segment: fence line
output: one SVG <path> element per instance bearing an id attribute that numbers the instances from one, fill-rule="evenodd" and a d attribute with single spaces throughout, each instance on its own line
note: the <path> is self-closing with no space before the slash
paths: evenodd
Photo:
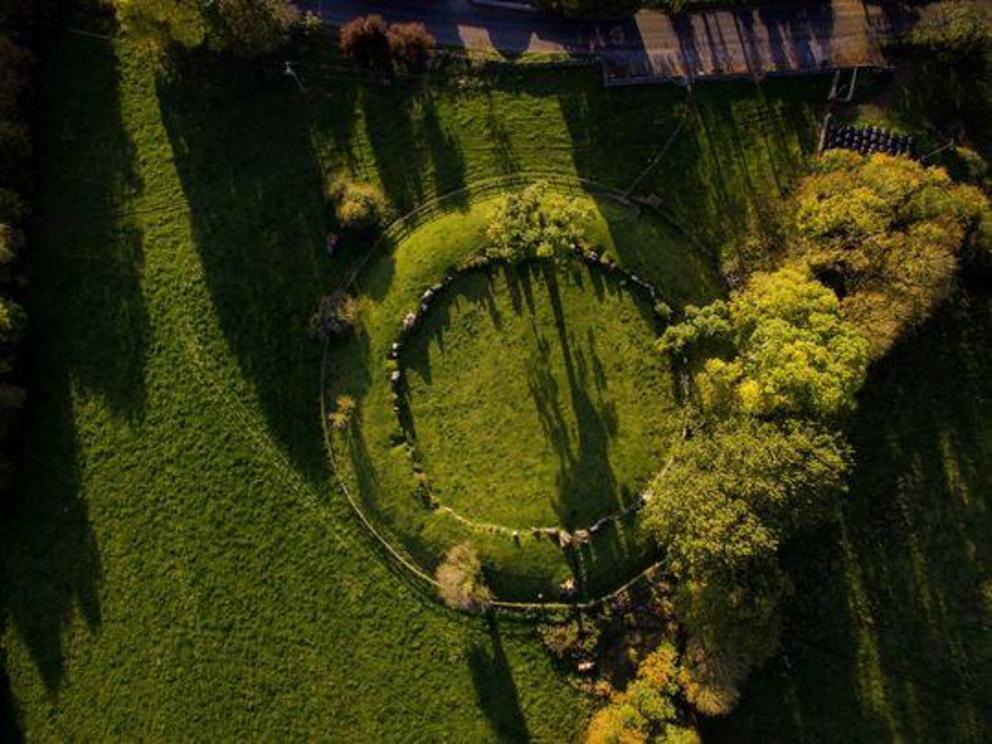
<path id="1" fill-rule="evenodd" d="M 385 247 L 400 241 L 414 230 L 446 213 L 453 204 L 464 198 L 477 199 L 541 180 L 565 189 L 598 192 L 619 202 L 636 208 L 637 204 L 628 200 L 623 192 L 595 181 L 577 176 L 551 172 L 529 171 L 505 176 L 482 179 L 464 187 L 432 199 L 393 221 L 350 274 L 341 288 L 350 289 L 370 259 Z M 431 590 L 434 598 L 440 603 L 438 582 L 411 558 L 396 548 L 376 527 L 339 474 L 333 450 L 326 405 L 326 373 L 330 341 L 325 341 L 321 364 L 319 406 L 326 451 L 338 487 L 362 524 L 373 538 L 410 577 Z M 490 603 L 494 608 L 511 612 L 592 610 L 609 602 L 661 569 L 663 561 L 656 561 L 617 588 L 596 598 L 581 602 L 496 600 Z M 651 208 L 697 246 L 702 245 L 662 209 Z"/>

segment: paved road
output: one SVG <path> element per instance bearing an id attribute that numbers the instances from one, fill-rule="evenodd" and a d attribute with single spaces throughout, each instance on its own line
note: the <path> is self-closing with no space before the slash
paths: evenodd
<path id="1" fill-rule="evenodd" d="M 476 5 L 467 0 L 301 0 L 300 6 L 316 10 L 330 25 L 339 25 L 359 15 L 378 13 L 389 21 L 422 21 L 441 44 L 497 51 L 510 56 L 526 52 L 564 52 L 574 55 L 599 55 L 607 61 L 610 73 L 619 77 L 645 77 L 657 79 L 801 71 L 882 63 L 879 41 L 909 23 L 890 0 L 830 0 L 787 7 L 702 11 L 673 18 L 656 11 L 642 11 L 624 20 L 599 22 L 566 20 L 541 14 L 495 9 Z"/>

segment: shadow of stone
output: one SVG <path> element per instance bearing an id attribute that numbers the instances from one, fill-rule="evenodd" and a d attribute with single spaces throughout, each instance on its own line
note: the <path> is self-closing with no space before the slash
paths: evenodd
<path id="1" fill-rule="evenodd" d="M 516 684 L 504 650 L 498 622 L 491 614 L 487 619 L 490 641 L 490 650 L 480 645 L 473 646 L 467 653 L 468 664 L 475 689 L 478 706 L 492 727 L 496 740 L 504 742 L 526 742 L 531 739 L 520 703 Z"/>

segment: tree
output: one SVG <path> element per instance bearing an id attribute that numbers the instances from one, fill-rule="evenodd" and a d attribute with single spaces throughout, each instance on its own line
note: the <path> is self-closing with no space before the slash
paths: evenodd
<path id="1" fill-rule="evenodd" d="M 0 266 L 4 266 L 11 263 L 23 249 L 25 243 L 25 239 L 23 231 L 0 222 Z"/>
<path id="2" fill-rule="evenodd" d="M 950 292 L 960 256 L 972 238 L 992 217 L 987 198 L 975 187 L 952 183 L 943 169 L 925 167 L 907 158 L 877 154 L 867 157 L 845 150 L 830 150 L 815 161 L 814 172 L 800 183 L 796 194 L 795 229 L 796 237 L 790 253 L 841 296 L 841 309 L 870 342 L 873 359 L 885 353 L 907 328 L 921 323 Z"/>
<path id="3" fill-rule="evenodd" d="M 729 319 L 729 305 L 721 300 L 717 300 L 701 308 L 691 305 L 685 307 L 683 320 L 679 323 L 668 326 L 658 343 L 658 350 L 674 360 L 684 364 L 688 362 L 690 355 L 711 355 L 725 349 L 732 335 L 732 330 Z"/>
<path id="4" fill-rule="evenodd" d="M 868 361 L 868 342 L 853 326 L 841 317 L 839 300 L 833 292 L 801 270 L 782 269 L 774 273 L 754 275 L 744 291 L 737 294 L 730 304 L 729 317 L 737 353 L 729 362 L 714 356 L 705 363 L 705 372 L 696 378 L 704 399 L 710 408 L 740 409 L 746 413 L 765 416 L 780 413 L 831 417 L 854 409 L 856 393 L 864 382 Z"/>
<path id="5" fill-rule="evenodd" d="M 584 237 L 583 224 L 590 217 L 580 201 L 549 192 L 546 182 L 538 182 L 518 192 L 505 195 L 498 200 L 488 216 L 486 256 L 514 262 L 532 258 L 548 258 L 563 255 L 573 246 L 581 244 Z"/>
<path id="6" fill-rule="evenodd" d="M 412 23 L 399 23 L 390 25 L 388 29 L 388 39 L 393 58 L 411 69 L 418 69 L 424 66 L 435 48 L 436 42 L 434 38 L 426 29 L 422 23 L 410 22 Z"/>
<path id="7" fill-rule="evenodd" d="M 700 713 L 710 716 L 725 715 L 733 710 L 740 697 L 740 688 L 749 673 L 750 665 L 747 659 L 724 653 L 716 653 L 706 648 L 698 639 L 694 638 L 688 642 L 683 663 L 679 675 L 679 681 L 687 699 Z"/>
<path id="8" fill-rule="evenodd" d="M 623 692 L 613 694 L 608 704 L 593 716 L 586 731 L 586 744 L 617 744 L 631 742 L 659 742 L 678 741 L 687 744 L 700 741 L 694 730 L 681 724 L 673 699 L 678 692 L 678 654 L 671 644 L 663 643 L 639 664 L 636 677 Z"/>
<path id="9" fill-rule="evenodd" d="M 469 544 L 460 544 L 450 549 L 435 572 L 441 598 L 450 608 L 478 612 L 486 611 L 492 600 L 492 595 L 483 578 L 481 563 L 474 549 Z"/>
<path id="10" fill-rule="evenodd" d="M 206 6 L 205 14 L 209 22 L 209 38 L 212 46 L 240 57 L 252 57 L 273 52 L 286 43 L 290 30 L 300 17 L 299 10 L 287 0 L 217 0 Z"/>
<path id="11" fill-rule="evenodd" d="M 30 60 L 30 55 L 13 41 L 7 34 L 0 34 L 0 114 L 10 113 L 16 109 L 18 98 L 28 88 L 29 82 L 26 69 Z"/>
<path id="12" fill-rule="evenodd" d="M 391 57 L 391 49 L 387 25 L 380 15 L 369 15 L 354 19 L 340 28 L 340 45 L 342 54 L 347 58 L 359 64 L 372 67 L 387 67 Z"/>
<path id="13" fill-rule="evenodd" d="M 839 435 L 807 421 L 766 422 L 749 417 L 733 417 L 699 431 L 674 447 L 671 464 L 654 477 L 646 494 L 645 525 L 666 552 L 667 566 L 679 583 L 675 598 L 676 613 L 684 627 L 708 650 L 754 665 L 765 661 L 778 644 L 778 603 L 787 586 L 778 564 L 778 547 L 797 533 L 830 517 L 849 468 L 850 451 Z"/>
<path id="14" fill-rule="evenodd" d="M 206 25 L 198 0 L 114 0 L 118 20 L 125 31 L 136 39 L 138 43 L 151 53 L 160 54 L 173 45 L 189 48 L 199 46 L 204 40 L 206 33 Z"/>

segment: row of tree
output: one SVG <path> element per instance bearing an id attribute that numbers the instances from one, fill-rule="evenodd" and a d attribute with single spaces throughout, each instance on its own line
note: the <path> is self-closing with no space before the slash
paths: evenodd
<path id="1" fill-rule="evenodd" d="M 663 695 L 684 699 L 703 715 L 724 715 L 736 705 L 744 679 L 779 648 L 781 599 L 791 590 L 789 578 L 778 560 L 781 546 L 834 516 L 854 456 L 842 432 L 843 419 L 854 410 L 868 367 L 925 318 L 947 294 L 961 265 L 985 265 L 991 252 L 992 208 L 979 189 L 952 183 L 941 169 L 927 168 L 907 158 L 830 151 L 814 163 L 811 174 L 798 185 L 788 211 L 787 244 L 774 254 L 775 267 L 753 273 L 729 300 L 686 310 L 680 322 L 668 327 L 658 345 L 689 382 L 693 415 L 692 435 L 677 445 L 670 465 L 657 475 L 648 489 L 644 520 L 666 553 L 666 567 L 677 583 L 673 607 L 685 637 L 680 649 L 663 651 L 677 673 L 666 678 Z M 643 741 L 666 735 L 674 710 L 641 691 L 643 674 L 591 721 L 589 741 Z"/>

